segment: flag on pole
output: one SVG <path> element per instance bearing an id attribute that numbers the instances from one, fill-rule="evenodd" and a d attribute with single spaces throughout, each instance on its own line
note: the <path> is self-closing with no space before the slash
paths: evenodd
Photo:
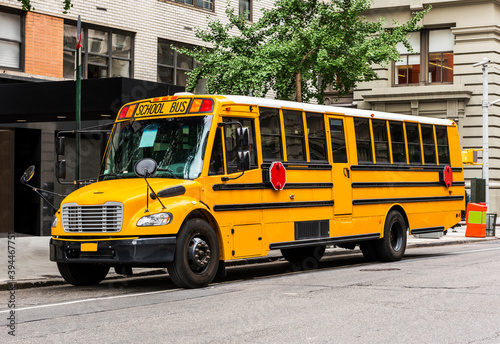
<path id="1" fill-rule="evenodd" d="M 77 38 L 76 36 L 77 43 L 76 48 L 77 50 L 81 48 L 81 37 L 82 39 L 81 30 L 81 20 L 80 15 L 78 15 L 77 28 Z"/>

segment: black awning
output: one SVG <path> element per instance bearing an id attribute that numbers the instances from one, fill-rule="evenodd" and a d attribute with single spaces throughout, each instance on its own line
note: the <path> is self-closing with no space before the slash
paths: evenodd
<path id="1" fill-rule="evenodd" d="M 0 123 L 14 123 L 19 120 L 30 122 L 60 121 L 64 120 L 75 121 L 76 81 L 57 81 L 55 82 L 45 82 L 0 84 Z M 109 115 L 113 121 L 121 106 L 128 102 L 153 97 L 165 96 L 184 91 L 184 87 L 140 80 L 127 78 L 104 78 L 100 79 L 88 79 L 82 80 L 81 105 L 81 120 L 98 120 L 102 119 L 101 115 Z M 66 120 L 56 116 L 67 116 Z"/>

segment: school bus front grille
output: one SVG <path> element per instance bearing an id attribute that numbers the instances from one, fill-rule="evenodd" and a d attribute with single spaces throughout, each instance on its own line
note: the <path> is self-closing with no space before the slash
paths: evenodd
<path id="1" fill-rule="evenodd" d="M 67 232 L 118 232 L 121 230 L 123 217 L 123 204 L 116 202 L 108 202 L 103 205 L 87 205 L 83 206 L 75 204 L 75 203 L 63 205 L 61 211 L 63 229 Z"/>

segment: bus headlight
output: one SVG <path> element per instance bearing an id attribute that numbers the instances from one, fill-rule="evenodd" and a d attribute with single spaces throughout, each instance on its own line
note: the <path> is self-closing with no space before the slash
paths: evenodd
<path id="1" fill-rule="evenodd" d="M 52 228 L 56 228 L 57 226 L 58 219 L 57 218 L 54 214 L 53 219 L 51 226 Z"/>
<path id="2" fill-rule="evenodd" d="M 156 214 L 150 215 L 142 217 L 137 223 L 137 227 L 154 226 L 166 225 L 169 224 L 172 220 L 172 214 L 170 213 L 158 213 Z"/>

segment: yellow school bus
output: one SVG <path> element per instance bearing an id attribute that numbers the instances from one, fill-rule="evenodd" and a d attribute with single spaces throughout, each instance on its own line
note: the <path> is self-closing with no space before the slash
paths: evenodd
<path id="1" fill-rule="evenodd" d="M 119 112 L 106 149 L 98 181 L 75 191 L 64 199 L 53 221 L 50 259 L 56 263 L 65 281 L 75 285 L 97 284 L 103 280 L 112 266 L 119 273 L 130 273 L 132 267 L 166 267 L 173 282 L 180 287 L 194 288 L 208 285 L 216 275 L 224 273 L 224 262 L 229 260 L 266 256 L 270 250 L 280 250 L 284 258 L 294 264 L 313 265 L 322 257 L 327 245 L 351 248 L 360 247 L 364 256 L 369 260 L 395 261 L 403 258 L 408 234 L 442 232 L 460 222 L 465 196 L 463 169 L 457 124 L 448 120 L 249 97 L 180 94 L 132 102 L 123 106 Z"/>

